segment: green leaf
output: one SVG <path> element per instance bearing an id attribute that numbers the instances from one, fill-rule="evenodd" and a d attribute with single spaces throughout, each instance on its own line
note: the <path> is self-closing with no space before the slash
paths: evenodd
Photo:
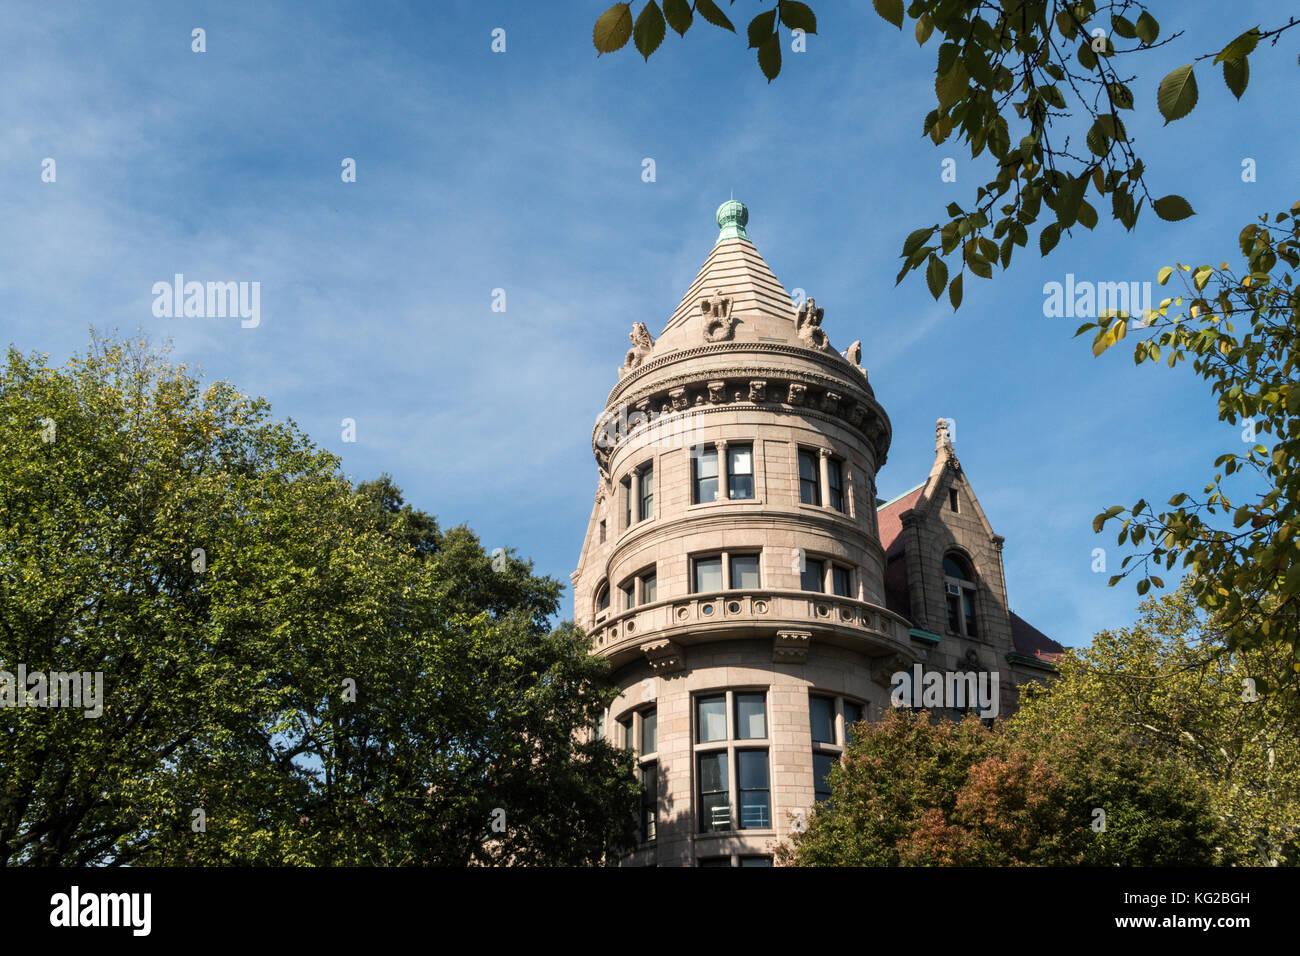
<path id="1" fill-rule="evenodd" d="M 905 240 L 902 251 L 902 256 L 905 258 L 909 257 L 926 242 L 933 233 L 937 227 L 932 225 L 931 227 L 918 229 L 909 234 Z"/>
<path id="2" fill-rule="evenodd" d="M 666 33 L 665 20 L 656 0 L 649 0 L 635 21 L 634 34 L 635 45 L 646 61 L 662 42 Z"/>
<path id="3" fill-rule="evenodd" d="M 613 52 L 623 47 L 633 35 L 633 21 L 629 3 L 616 3 L 608 9 L 597 19 L 593 31 L 593 42 L 600 55 L 607 52 Z"/>
<path id="4" fill-rule="evenodd" d="M 1159 25 L 1156 19 L 1144 10 L 1139 17 L 1135 26 L 1136 33 L 1139 39 L 1148 44 L 1154 43 L 1159 34 Z"/>
<path id="5" fill-rule="evenodd" d="M 1115 33 L 1121 37 L 1127 39 L 1133 39 L 1138 37 L 1136 26 L 1125 17 L 1118 15 L 1112 15 L 1111 20 L 1112 27 Z"/>
<path id="6" fill-rule="evenodd" d="M 1039 242 L 1041 255 L 1046 256 L 1056 245 L 1059 241 L 1061 229 L 1058 223 L 1051 223 L 1042 230 Z"/>
<path id="7" fill-rule="evenodd" d="M 816 34 L 817 30 L 816 18 L 812 10 L 808 5 L 797 0 L 780 0 L 781 21 L 790 29 L 800 29 L 809 34 Z"/>
<path id="8" fill-rule="evenodd" d="M 928 261 L 926 277 L 928 286 L 933 298 L 937 301 L 942 293 L 947 282 L 948 274 L 947 266 L 941 258 L 932 254 Z"/>
<path id="9" fill-rule="evenodd" d="M 1090 230 L 1095 228 L 1098 222 L 1098 215 L 1094 207 L 1085 201 L 1081 201 L 1078 212 L 1078 221 L 1086 228 Z"/>
<path id="10" fill-rule="evenodd" d="M 973 252 L 968 258 L 967 262 L 972 272 L 982 278 L 991 279 L 992 275 L 992 268 L 990 262 L 981 255 Z"/>
<path id="11" fill-rule="evenodd" d="M 924 13 L 918 18 L 915 30 L 915 35 L 918 45 L 923 46 L 933 32 L 933 23 L 928 13 Z"/>
<path id="12" fill-rule="evenodd" d="M 1238 101 L 1244 93 L 1249 79 L 1249 64 L 1247 56 L 1236 60 L 1224 60 L 1223 65 L 1223 76 L 1226 84 Z"/>
<path id="13" fill-rule="evenodd" d="M 1154 201 L 1153 207 L 1158 217 L 1167 221 L 1179 221 L 1187 218 L 1195 214 L 1191 206 L 1183 197 L 1171 194 Z"/>
<path id="14" fill-rule="evenodd" d="M 663 11 L 668 25 L 682 37 L 687 32 L 693 20 L 693 14 L 688 0 L 664 0 Z"/>
<path id="15" fill-rule="evenodd" d="M 1149 579 L 1144 578 L 1138 582 L 1136 590 L 1139 596 L 1143 596 L 1149 591 L 1151 583 Z"/>
<path id="16" fill-rule="evenodd" d="M 696 0 L 695 8 L 702 18 L 711 24 L 728 30 L 734 33 L 735 29 L 731 22 L 712 0 Z"/>
<path id="17" fill-rule="evenodd" d="M 1213 61 L 1214 65 L 1224 61 L 1232 61 L 1246 56 L 1254 50 L 1259 40 L 1259 31 L 1258 26 L 1238 36 L 1220 51 Z"/>
<path id="18" fill-rule="evenodd" d="M 949 286 L 949 298 L 954 311 L 958 310 L 962 300 L 963 288 L 962 280 L 963 276 L 959 273 L 952 281 Z"/>
<path id="19" fill-rule="evenodd" d="M 776 8 L 759 14 L 750 21 L 747 30 L 749 48 L 758 48 L 774 34 L 776 27 Z"/>
<path id="20" fill-rule="evenodd" d="M 1188 64 L 1179 67 L 1169 73 L 1160 83 L 1157 93 L 1157 107 L 1166 120 L 1165 125 L 1188 114 L 1196 105 L 1198 93 L 1192 65 Z"/>
<path id="21" fill-rule="evenodd" d="M 769 83 L 779 75 L 782 59 L 780 38 L 778 34 L 773 34 L 758 47 L 757 57 L 759 65 L 763 73 L 767 78 Z"/>
<path id="22" fill-rule="evenodd" d="M 1174 271 L 1173 267 L 1166 266 L 1160 269 L 1158 275 L 1158 283 L 1162 286 L 1166 284 L 1168 280 Z"/>
<path id="23" fill-rule="evenodd" d="M 936 93 L 941 110 L 947 110 L 958 102 L 967 93 L 969 77 L 966 68 L 961 60 L 957 60 L 953 64 L 951 69 L 944 75 L 937 77 L 935 85 Z"/>
<path id="24" fill-rule="evenodd" d="M 904 14 L 904 8 L 902 0 L 873 0 L 874 9 L 881 17 L 901 30 Z"/>

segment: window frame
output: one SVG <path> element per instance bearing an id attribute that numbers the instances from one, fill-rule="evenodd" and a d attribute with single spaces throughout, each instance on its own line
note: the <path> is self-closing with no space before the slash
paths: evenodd
<path id="1" fill-rule="evenodd" d="M 733 688 L 694 691 L 691 696 L 693 791 L 694 826 L 697 834 L 733 833 L 744 830 L 754 833 L 774 832 L 776 818 L 775 795 L 772 783 L 771 687 L 738 686 Z M 739 696 L 762 694 L 764 737 L 739 737 Z M 722 699 L 725 718 L 725 737 L 702 742 L 703 723 L 700 717 L 701 703 Z M 741 753 L 762 753 L 765 767 L 765 787 L 741 787 L 740 771 Z M 741 811 L 742 793 L 766 793 L 766 826 L 744 826 Z M 715 760 L 724 769 L 726 790 L 704 790 L 703 768 L 705 760 Z M 713 808 L 719 807 L 716 796 L 726 792 L 727 825 L 715 825 L 716 816 L 711 812 L 706 816 L 706 797 L 712 798 L 708 805 Z"/>
<path id="2" fill-rule="evenodd" d="M 799 500 L 801 504 L 817 507 L 822 507 L 822 501 L 819 458 L 820 450 L 799 446 L 797 450 L 797 472 L 799 487 Z M 803 467 L 805 460 L 810 461 L 813 474 L 813 478 L 804 478 Z M 813 500 L 806 500 L 805 495 L 805 487 L 811 487 Z"/>

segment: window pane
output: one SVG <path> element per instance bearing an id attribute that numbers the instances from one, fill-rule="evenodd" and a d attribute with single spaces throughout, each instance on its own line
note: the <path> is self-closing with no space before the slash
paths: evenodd
<path id="1" fill-rule="evenodd" d="M 632 523 L 631 514 L 631 491 L 630 480 L 623 482 L 623 493 L 625 509 L 625 525 L 630 527 Z"/>
<path id="2" fill-rule="evenodd" d="M 812 740 L 816 742 L 835 743 L 835 732 L 834 725 L 835 711 L 833 699 L 813 696 L 810 699 L 810 717 Z"/>
<path id="3" fill-rule="evenodd" d="M 761 692 L 755 693 L 739 693 L 735 694 L 736 706 L 736 737 L 742 739 L 759 739 L 766 738 L 765 694 Z"/>
<path id="4" fill-rule="evenodd" d="M 694 497 L 695 503 L 704 503 L 718 500 L 718 464 L 716 447 L 707 445 L 696 457 L 694 462 L 695 474 L 695 484 Z"/>
<path id="5" fill-rule="evenodd" d="M 851 725 L 860 722 L 863 718 L 863 712 L 862 705 L 846 700 L 843 705 L 844 709 L 844 714 L 846 738 L 846 742 L 852 740 L 850 729 Z"/>
<path id="6" fill-rule="evenodd" d="M 760 588 L 759 575 L 759 557 L 755 555 L 742 555 L 730 557 L 730 566 L 731 588 Z"/>
<path id="7" fill-rule="evenodd" d="M 632 721 L 630 717 L 629 719 L 619 721 L 621 732 L 621 742 L 624 749 L 633 749 L 633 744 Z"/>
<path id="8" fill-rule="evenodd" d="M 654 469 L 650 467 L 644 470 L 640 479 L 640 491 L 641 495 L 640 512 L 640 520 L 645 520 L 653 517 L 654 495 Z"/>
<path id="9" fill-rule="evenodd" d="M 773 866 L 771 857 L 740 857 L 740 867 L 767 867 L 769 868 Z"/>
<path id="10" fill-rule="evenodd" d="M 967 589 L 962 589 L 962 602 L 965 619 L 966 631 L 967 636 L 973 637 L 977 636 L 975 611 L 974 600 L 974 591 Z"/>
<path id="11" fill-rule="evenodd" d="M 598 599 L 598 610 L 605 610 L 609 608 L 610 601 L 609 594 L 609 590 L 608 586 L 602 586 Z"/>
<path id="12" fill-rule="evenodd" d="M 964 562 L 955 555 L 945 555 L 943 562 L 943 569 L 945 575 L 962 580 L 972 580 L 970 573 Z"/>
<path id="13" fill-rule="evenodd" d="M 657 712 L 654 708 L 644 713 L 642 719 L 641 750 L 643 754 L 655 753 L 657 749 Z"/>
<path id="14" fill-rule="evenodd" d="M 752 499 L 754 494 L 752 446 L 738 446 L 728 450 L 728 490 L 730 499 Z"/>
<path id="15" fill-rule="evenodd" d="M 804 569 L 801 573 L 801 586 L 803 590 L 821 592 L 824 587 L 824 563 L 820 560 L 806 559 Z"/>
<path id="16" fill-rule="evenodd" d="M 641 840 L 646 841 L 654 840 L 656 836 L 658 784 L 658 770 L 657 763 L 652 762 L 642 767 L 641 775 L 642 795 Z"/>
<path id="17" fill-rule="evenodd" d="M 655 574 L 650 574 L 642 577 L 642 603 L 649 603 L 657 600 L 657 578 Z"/>
<path id="18" fill-rule="evenodd" d="M 830 798 L 831 792 L 828 776 L 835 760 L 834 756 L 827 754 L 813 753 L 815 799 L 820 802 Z"/>
<path id="19" fill-rule="evenodd" d="M 948 625 L 949 631 L 955 633 L 960 633 L 960 619 L 959 597 L 947 593 L 946 598 Z"/>
<path id="20" fill-rule="evenodd" d="M 841 512 L 845 510 L 844 506 L 841 462 L 835 459 L 828 459 L 828 490 L 830 499 L 829 503 L 832 507 Z"/>
<path id="21" fill-rule="evenodd" d="M 708 867 L 731 868 L 731 861 L 730 857 L 713 857 L 711 858 L 705 858 L 698 861 L 697 866 L 703 868 Z"/>
<path id="22" fill-rule="evenodd" d="M 632 609 L 635 605 L 635 593 L 633 583 L 621 588 L 624 599 L 624 609 Z"/>
<path id="23" fill-rule="evenodd" d="M 695 592 L 700 593 L 722 590 L 722 561 L 720 556 L 695 560 Z"/>
<path id="24" fill-rule="evenodd" d="M 851 596 L 850 573 L 848 569 L 836 566 L 832 566 L 832 575 L 833 593 L 840 596 Z"/>
<path id="25" fill-rule="evenodd" d="M 700 822 L 701 831 L 730 830 L 730 806 L 728 801 L 727 758 L 726 752 L 714 754 L 704 754 L 699 756 L 698 763 Z"/>
<path id="26" fill-rule="evenodd" d="M 812 452 L 800 451 L 798 458 L 800 478 L 800 499 L 803 504 L 821 505 L 819 469 L 816 455 Z"/>
<path id="27" fill-rule="evenodd" d="M 741 829 L 767 829 L 771 826 L 768 784 L 768 754 L 765 750 L 737 752 L 737 762 Z"/>
<path id="28" fill-rule="evenodd" d="M 725 740 L 727 736 L 725 696 L 699 698 L 697 702 L 697 743 L 702 743 Z"/>

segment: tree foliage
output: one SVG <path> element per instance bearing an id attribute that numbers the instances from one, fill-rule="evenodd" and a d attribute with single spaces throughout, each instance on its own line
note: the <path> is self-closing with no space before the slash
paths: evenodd
<path id="1" fill-rule="evenodd" d="M 1160 757 L 1190 770 L 1209 790 L 1214 816 L 1222 822 L 1219 862 L 1243 865 L 1300 865 L 1300 678 L 1291 667 L 1290 649 L 1279 640 L 1225 654 L 1215 621 L 1197 611 L 1190 581 L 1176 591 L 1143 601 L 1141 618 L 1131 627 L 1097 634 L 1090 647 L 1067 654 L 1058 663 L 1061 676 L 1046 688 L 1030 690 L 1010 724 L 1013 737 L 1030 745 L 1084 728 L 1087 733 L 1098 727 L 1130 735 Z"/>
<path id="2" fill-rule="evenodd" d="M 1159 756 L 1117 729 L 1072 726 L 1050 735 L 987 729 L 972 715 L 959 723 L 893 710 L 878 722 L 858 725 L 841 764 L 830 771 L 831 797 L 816 808 L 804 831 L 778 846 L 778 859 L 786 864 L 839 866 L 1194 865 L 1212 863 L 1218 833 L 1205 790 L 1183 766 Z M 1105 812 L 1105 829 L 1095 829 L 1098 808 Z"/>
<path id="3" fill-rule="evenodd" d="M 1126 556 L 1111 585 L 1132 574 L 1139 596 L 1165 583 L 1158 573 L 1179 564 L 1192 572 L 1189 585 L 1200 606 L 1216 614 L 1216 626 L 1228 648 L 1250 648 L 1282 643 L 1290 647 L 1295 668 L 1300 672 L 1300 539 L 1300 301 L 1293 273 L 1300 263 L 1300 205 L 1247 225 L 1238 236 L 1243 267 L 1235 272 L 1225 260 L 1218 265 L 1163 267 L 1157 277 L 1162 286 L 1178 274 L 1186 294 L 1164 300 L 1140 320 L 1120 312 L 1081 326 L 1076 335 L 1094 329 L 1094 354 L 1100 355 L 1134 329 L 1136 364 L 1191 361 L 1197 374 L 1211 384 L 1220 419 L 1241 430 L 1240 452 L 1229 451 L 1214 460 L 1215 473 L 1200 495 L 1176 492 L 1164 508 L 1141 499 L 1130 508 L 1114 505 L 1096 517 L 1093 528 L 1100 532 L 1108 522 L 1119 519 L 1118 544 L 1137 546 L 1139 553 Z"/>
<path id="4" fill-rule="evenodd" d="M 86 718 L 80 708 L 0 707 L 0 862 L 26 864 L 370 864 L 593 863 L 632 838 L 637 791 L 628 757 L 583 734 L 612 694 L 585 637 L 570 626 L 549 630 L 561 587 L 511 556 L 499 571 L 466 527 L 443 532 L 430 516 L 409 507 L 388 477 L 354 488 L 339 473 L 337 458 L 313 446 L 293 423 L 272 421 L 268 405 L 221 381 L 204 388 L 186 368 L 171 365 L 144 343 L 94 340 L 88 353 L 57 369 L 10 349 L 0 389 L 0 670 L 103 672 L 103 715 Z"/>

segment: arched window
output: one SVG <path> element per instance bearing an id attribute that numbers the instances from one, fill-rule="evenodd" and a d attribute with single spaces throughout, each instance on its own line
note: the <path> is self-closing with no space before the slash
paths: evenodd
<path id="1" fill-rule="evenodd" d="M 975 607 L 976 586 L 973 572 L 968 562 L 961 556 L 954 553 L 947 553 L 943 559 L 944 586 L 949 632 L 972 638 L 978 637 L 978 628 Z"/>
<path id="2" fill-rule="evenodd" d="M 602 583 L 597 591 L 596 604 L 597 613 L 608 610 L 610 602 L 609 588 L 607 583 Z"/>

